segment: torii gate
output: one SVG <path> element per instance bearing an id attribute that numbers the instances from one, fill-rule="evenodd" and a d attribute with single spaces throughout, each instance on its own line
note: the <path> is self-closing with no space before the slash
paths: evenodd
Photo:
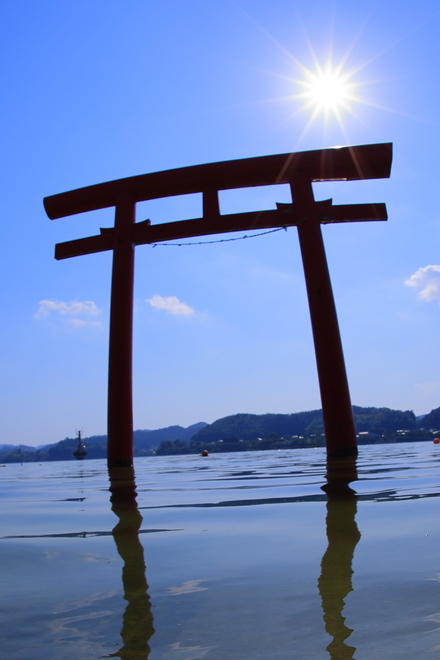
<path id="1" fill-rule="evenodd" d="M 110 467 L 133 465 L 132 350 L 134 250 L 137 245 L 218 233 L 297 226 L 307 289 L 316 356 L 328 456 L 356 455 L 357 451 L 355 427 L 335 306 L 320 225 L 328 223 L 388 219 L 385 204 L 332 205 L 332 200 L 315 202 L 311 182 L 389 178 L 392 158 L 392 144 L 386 143 L 283 154 L 200 165 L 121 179 L 75 190 L 44 198 L 44 206 L 50 220 L 108 207 L 115 207 L 115 223 L 113 228 L 101 229 L 99 235 L 57 244 L 54 258 L 60 259 L 113 249 L 109 352 L 108 402 L 108 463 Z M 276 184 L 290 184 L 293 204 L 277 204 L 277 209 L 226 215 L 220 215 L 218 192 L 222 190 Z M 203 218 L 152 225 L 149 220 L 135 223 L 136 202 L 190 193 L 203 193 Z"/>

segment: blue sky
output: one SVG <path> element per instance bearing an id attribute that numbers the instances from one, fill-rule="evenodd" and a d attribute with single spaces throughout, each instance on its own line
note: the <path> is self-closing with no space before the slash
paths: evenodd
<path id="1" fill-rule="evenodd" d="M 100 253 L 57 262 L 53 256 L 55 243 L 96 234 L 100 226 L 113 226 L 112 209 L 49 221 L 41 203 L 45 196 L 117 178 L 197 164 L 340 145 L 394 142 L 394 160 L 390 180 L 314 184 L 316 200 L 333 197 L 334 203 L 386 202 L 389 216 L 387 223 L 357 223 L 322 227 L 339 319 L 353 404 L 412 410 L 418 415 L 440 406 L 439 324 L 440 320 L 440 230 L 438 201 L 439 95 L 438 83 L 440 7 L 432 0 L 419 3 L 391 0 L 381 2 L 261 0 L 129 0 L 57 1 L 4 0 L 1 7 L 2 160 L 1 359 L 0 397 L 1 419 L 0 443 L 53 444 L 82 427 L 85 436 L 105 433 L 111 253 Z M 184 426 L 237 413 L 289 413 L 321 407 L 312 337 L 296 228 L 246 240 L 197 246 L 139 246 L 136 251 L 134 330 L 134 420 L 136 429 L 151 429 L 177 424 Z M 358 101 L 341 114 L 341 121 L 320 114 L 312 124 L 299 94 L 304 67 L 313 70 L 331 60 L 350 76 Z M 137 219 L 161 222 L 199 216 L 201 200 L 193 196 L 138 204 Z M 279 201 L 290 201 L 288 190 L 268 188 L 223 193 L 220 199 L 222 212 L 271 208 Z"/>

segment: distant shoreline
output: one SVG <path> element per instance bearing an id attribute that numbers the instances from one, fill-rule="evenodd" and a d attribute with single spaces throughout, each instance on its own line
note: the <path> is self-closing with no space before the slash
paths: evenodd
<path id="1" fill-rule="evenodd" d="M 321 447 L 325 447 L 325 436 L 321 409 L 289 414 L 238 414 L 219 419 L 211 424 L 200 422 L 189 427 L 173 426 L 150 431 L 138 430 L 134 432 L 135 457 L 191 454 L 236 452 Z M 431 441 L 440 434 L 440 407 L 425 415 L 416 417 L 412 411 L 401 411 L 384 408 L 352 406 L 357 433 L 358 445 L 391 444 L 410 442 Z M 0 464 L 76 460 L 73 454 L 77 445 L 77 438 L 67 438 L 57 443 L 37 448 L 27 446 L 0 445 Z M 86 460 L 107 458 L 107 437 L 103 435 L 82 438 L 87 452 Z"/>

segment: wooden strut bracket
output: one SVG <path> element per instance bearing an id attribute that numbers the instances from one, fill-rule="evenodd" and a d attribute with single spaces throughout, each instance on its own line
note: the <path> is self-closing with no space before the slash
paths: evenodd
<path id="1" fill-rule="evenodd" d="M 137 176 L 95 185 L 45 198 L 44 205 L 49 218 L 54 219 L 102 208 L 115 207 L 115 224 L 113 228 L 103 228 L 98 235 L 57 244 L 54 257 L 58 260 L 112 249 L 113 257 L 109 357 L 108 410 L 108 463 L 111 468 L 133 464 L 132 361 L 133 287 L 135 246 L 205 235 L 296 226 L 298 231 L 310 310 L 321 395 L 328 457 L 353 454 L 357 451 L 354 423 L 336 312 L 320 225 L 341 222 L 387 220 L 386 204 L 365 204 L 333 205 L 332 200 L 315 201 L 311 183 L 319 181 L 344 181 L 390 177 L 392 157 L 392 144 L 375 144 L 286 154 L 202 165 Z M 220 213 L 218 194 L 221 190 L 289 183 L 292 192 L 293 204 L 277 204 L 277 209 L 226 215 Z M 203 193 L 203 217 L 175 222 L 152 224 L 149 220 L 135 223 L 136 202 L 191 193 Z"/>

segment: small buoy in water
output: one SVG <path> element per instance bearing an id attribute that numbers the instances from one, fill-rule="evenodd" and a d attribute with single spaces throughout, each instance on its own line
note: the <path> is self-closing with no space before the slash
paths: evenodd
<path id="1" fill-rule="evenodd" d="M 201 454 L 201 456 L 208 456 L 209 454 L 208 455 L 208 450 L 204 449 Z"/>
<path id="2" fill-rule="evenodd" d="M 440 439 L 438 438 L 434 438 L 433 442 L 434 444 L 438 444 L 440 443 Z"/>

